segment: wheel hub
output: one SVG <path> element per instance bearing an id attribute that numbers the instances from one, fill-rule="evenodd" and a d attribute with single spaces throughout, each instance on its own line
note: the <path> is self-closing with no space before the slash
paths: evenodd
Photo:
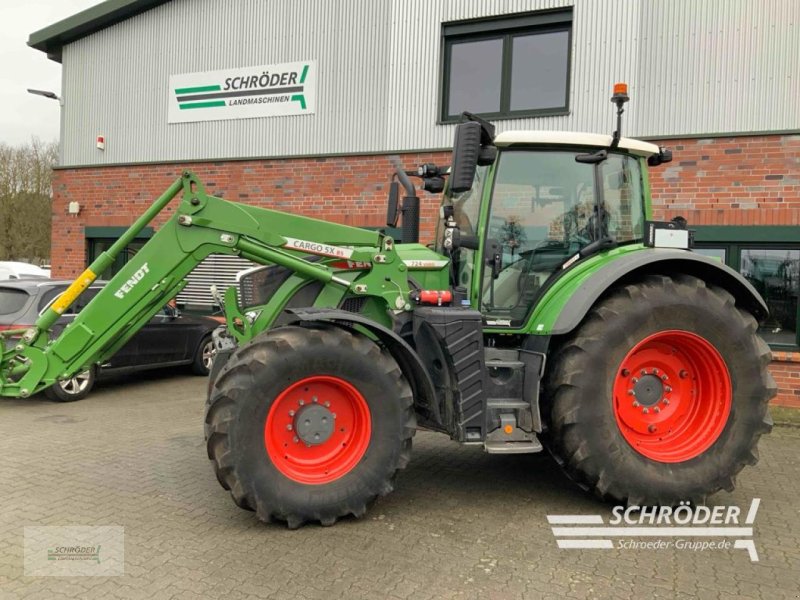
<path id="1" fill-rule="evenodd" d="M 302 407 L 296 414 L 294 420 L 294 428 L 299 439 L 307 444 L 314 445 L 322 444 L 328 440 L 333 433 L 335 424 L 335 416 L 329 409 L 322 405 L 318 404 L 312 404 Z"/>
<path id="2" fill-rule="evenodd" d="M 366 399 L 351 383 L 341 378 L 329 375 L 314 375 L 290 384 L 272 401 L 264 426 L 264 442 L 267 456 L 274 466 L 291 481 L 307 484 L 326 484 L 344 476 L 355 467 L 365 454 L 371 438 L 371 413 Z"/>
<path id="3" fill-rule="evenodd" d="M 623 359 L 613 383 L 614 415 L 622 436 L 639 453 L 655 461 L 669 463 L 682 462 L 697 457 L 714 444 L 724 429 L 731 409 L 732 397 L 732 383 L 725 361 L 713 345 L 695 333 L 679 330 L 667 330 L 650 335 L 634 346 Z"/>
<path id="4" fill-rule="evenodd" d="M 637 401 L 644 407 L 650 407 L 655 405 L 662 399 L 664 388 L 662 381 L 658 376 L 652 374 L 648 374 L 640 377 L 633 387 L 634 394 Z"/>

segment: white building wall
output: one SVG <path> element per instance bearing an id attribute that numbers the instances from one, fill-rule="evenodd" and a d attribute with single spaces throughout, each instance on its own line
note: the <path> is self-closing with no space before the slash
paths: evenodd
<path id="1" fill-rule="evenodd" d="M 405 151 L 449 147 L 454 126 L 437 124 L 442 22 L 569 6 L 573 6 L 573 39 L 569 115 L 496 121 L 499 129 L 577 130 L 610 133 L 614 124 L 609 98 L 613 82 L 628 81 L 632 100 L 627 106 L 625 135 L 656 137 L 800 129 L 800 2 L 789 0 L 179 0 L 173 1 L 68 45 L 63 50 L 62 166 L 73 165 Z M 317 107 L 313 115 L 174 124 L 167 124 L 170 74 L 316 59 L 319 64 Z M 95 149 L 96 135 L 106 135 L 106 151 Z"/>

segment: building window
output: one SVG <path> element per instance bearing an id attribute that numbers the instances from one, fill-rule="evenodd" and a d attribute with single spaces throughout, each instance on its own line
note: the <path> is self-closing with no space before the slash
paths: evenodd
<path id="1" fill-rule="evenodd" d="M 565 10 L 530 13 L 488 20 L 455 22 L 443 24 L 443 58 L 441 104 L 440 116 L 443 122 L 454 122 L 464 110 L 495 119 L 543 115 L 567 114 L 568 110 L 572 10 Z"/>
<path id="2" fill-rule="evenodd" d="M 760 227 L 722 226 L 697 226 L 695 237 L 695 250 L 700 253 L 717 258 L 743 275 L 759 293 L 767 304 L 770 314 L 760 325 L 759 334 L 772 348 L 788 350 L 800 348 L 800 337 L 798 333 L 798 296 L 800 292 L 800 228 L 789 226 Z"/>
<path id="3" fill-rule="evenodd" d="M 126 227 L 87 227 L 83 228 L 86 241 L 86 250 L 87 266 L 91 265 L 102 253 L 108 251 L 115 242 L 127 231 Z M 127 247 L 115 257 L 114 261 L 103 273 L 99 274 L 99 279 L 109 280 L 120 271 L 135 254 L 142 248 L 149 238 L 153 236 L 154 231 L 152 227 L 145 227 Z"/>

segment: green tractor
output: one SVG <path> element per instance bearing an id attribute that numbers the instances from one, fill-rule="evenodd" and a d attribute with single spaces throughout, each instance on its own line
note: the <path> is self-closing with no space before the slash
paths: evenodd
<path id="1" fill-rule="evenodd" d="M 0 395 L 26 397 L 107 359 L 185 285 L 185 276 L 210 253 L 237 255 L 261 264 L 221 297 L 227 324 L 215 333 L 216 358 L 209 381 L 205 420 L 206 447 L 218 479 L 240 507 L 254 511 L 262 521 L 281 520 L 293 528 L 314 520 L 328 526 L 345 515 L 362 516 L 372 500 L 391 491 L 398 471 L 407 465 L 416 428 L 442 432 L 458 442 L 499 454 L 537 453 L 546 448 L 577 484 L 607 500 L 641 506 L 699 502 L 720 489 L 732 490 L 739 470 L 756 462 L 758 437 L 771 429 L 767 405 L 776 388 L 767 370 L 771 352 L 757 334 L 758 322 L 768 315 L 764 302 L 744 277 L 716 261 L 691 251 L 691 233 L 682 219 L 653 222 L 647 170 L 671 159 L 668 149 L 620 136 L 625 89 L 615 88 L 618 127 L 613 136 L 554 132 L 502 132 L 468 112 L 457 127 L 450 169 L 429 164 L 411 172 L 398 165 L 390 189 L 388 225 L 395 225 L 402 213 L 402 244 L 390 235 L 226 201 L 208 194 L 196 176 L 184 172 L 109 251 L 101 255 L 43 315 L 32 329 L 1 333 L 7 338 L 0 365 Z M 54 322 L 126 244 L 182 191 L 175 213 L 56 339 L 49 332 Z M 419 199 L 410 177 L 420 177 L 424 191 L 444 193 L 434 245 L 419 244 Z"/>

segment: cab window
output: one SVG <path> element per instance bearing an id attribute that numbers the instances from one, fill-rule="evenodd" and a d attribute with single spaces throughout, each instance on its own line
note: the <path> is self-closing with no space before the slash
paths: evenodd
<path id="1" fill-rule="evenodd" d="M 507 151 L 500 154 L 487 229 L 486 249 L 487 259 L 494 252 L 501 256 L 499 275 L 494 279 L 491 267 L 485 267 L 482 284 L 482 308 L 490 325 L 509 326 L 522 326 L 543 284 L 585 245 L 602 238 L 612 237 L 619 243 L 640 239 L 642 227 L 642 202 L 639 163 L 635 157 L 614 154 L 598 165 L 575 162 L 576 152 L 547 150 L 543 151 Z"/>

